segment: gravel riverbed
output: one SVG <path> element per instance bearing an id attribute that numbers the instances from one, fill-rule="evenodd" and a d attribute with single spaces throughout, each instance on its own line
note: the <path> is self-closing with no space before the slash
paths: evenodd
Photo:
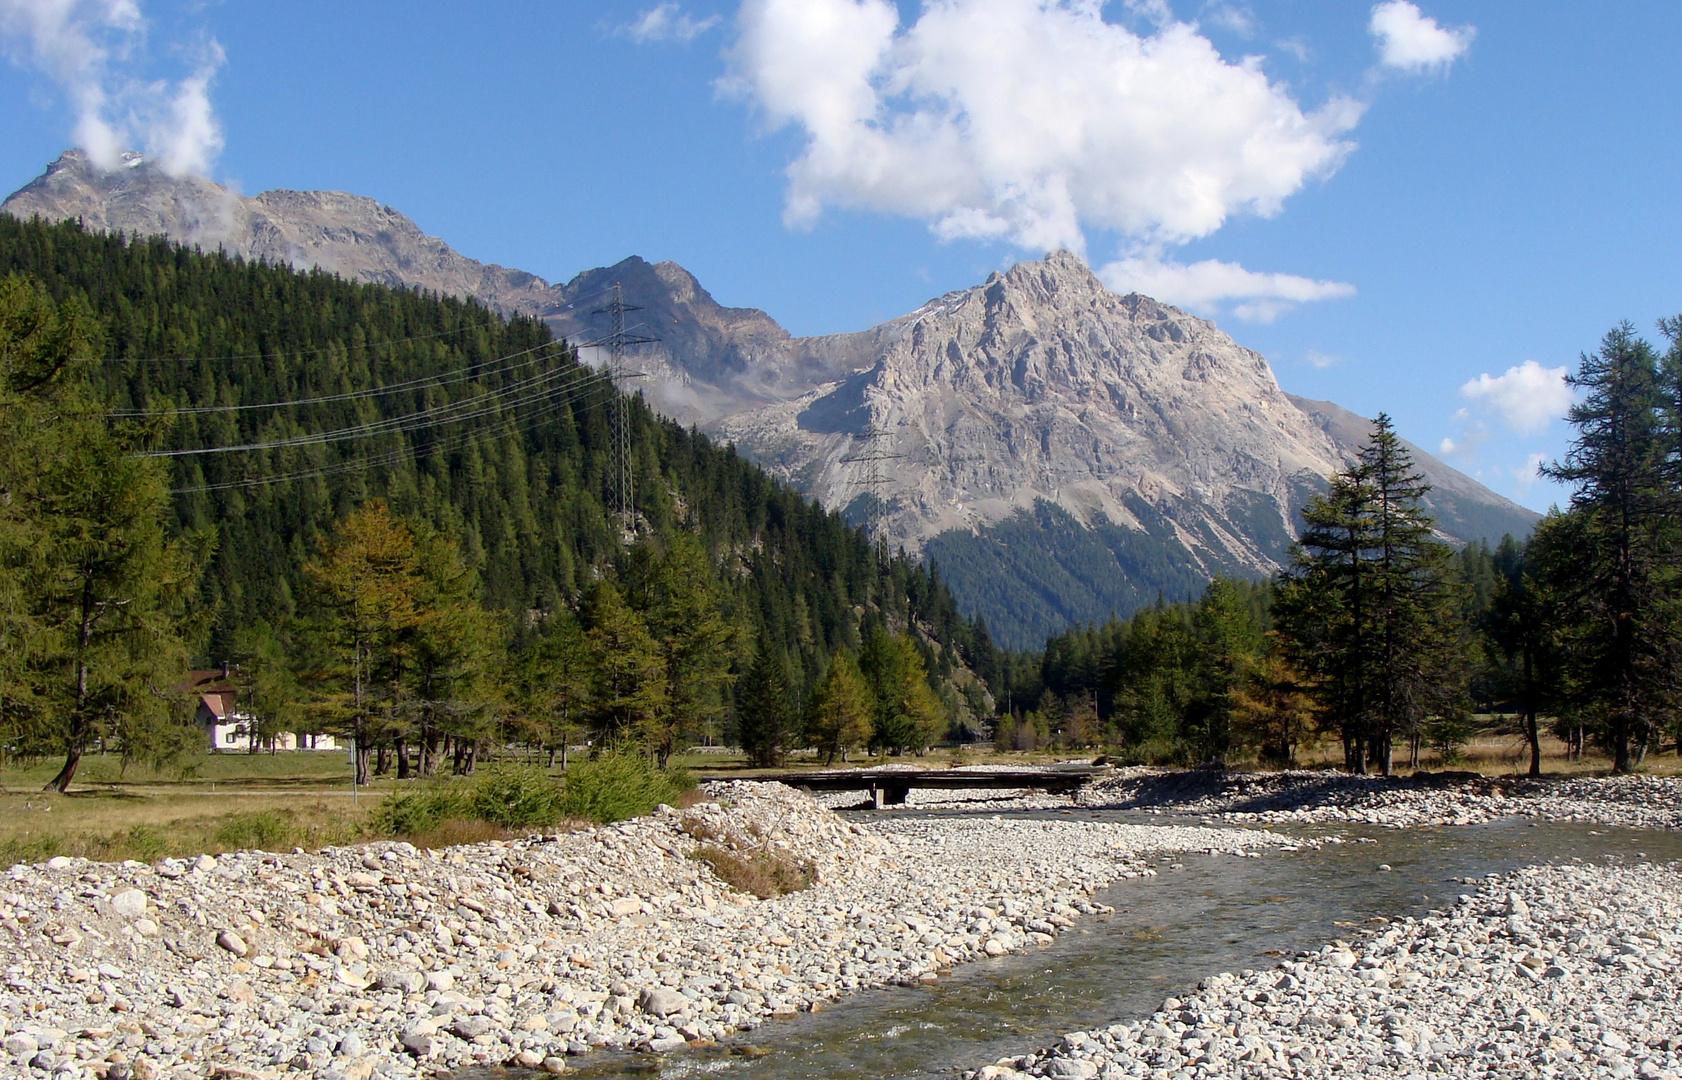
<path id="1" fill-rule="evenodd" d="M 1100 910 L 1091 894 L 1123 878 L 1154 875 L 1147 858 L 1168 852 L 1250 855 L 1296 842 L 1259 830 L 1164 827 L 1086 821 L 894 818 L 854 825 L 782 785 L 735 782 L 709 786 L 711 802 L 589 831 L 431 852 L 397 842 L 292 854 L 249 852 L 148 865 L 63 859 L 12 867 L 0 880 L 0 1073 L 60 1080 L 310 1076 L 338 1080 L 425 1075 L 473 1065 L 506 1064 L 558 1072 L 600 1047 L 666 1050 L 715 1040 L 825 1003 L 862 987 L 936 980 L 955 963 L 1045 945 L 1082 915 Z M 766 901 L 734 891 L 693 855 L 703 843 L 749 859 L 764 851 L 807 867 L 816 884 Z"/>
<path id="2" fill-rule="evenodd" d="M 1347 824 L 1398 827 L 1475 824 L 1513 815 L 1548 821 L 1581 821 L 1640 828 L 1673 829 L 1682 827 L 1682 777 L 1641 776 L 1526 779 L 1457 773 L 1385 777 L 1325 771 L 1238 772 L 1219 769 L 1172 770 L 1154 767 L 1128 767 L 1101 776 L 1072 796 L 1028 790 L 914 789 L 901 810 L 922 811 L 941 809 L 984 811 L 1079 808 L 1201 815 L 1233 824 Z M 859 804 L 856 792 L 818 796 L 824 804 L 838 808 Z"/>
<path id="3" fill-rule="evenodd" d="M 1214 975 L 1140 1022 L 1066 1035 L 1055 1048 L 967 1071 L 968 1080 L 1194 1078 L 1383 1076 L 1675 1078 L 1682 1075 L 1681 874 L 1658 866 L 1570 866 L 1530 868 L 1486 881 L 1445 915 L 1398 921 L 1354 943 L 1337 942 L 1270 970 Z"/>
<path id="4" fill-rule="evenodd" d="M 600 1049 L 678 1050 L 797 1015 L 865 987 L 939 980 L 954 964 L 1046 945 L 1083 915 L 1104 909 L 1092 894 L 1122 879 L 1154 876 L 1153 857 L 1174 852 L 1253 856 L 1306 843 L 1259 829 L 1170 826 L 973 813 L 930 817 L 885 813 L 854 824 L 781 784 L 709 784 L 707 802 L 600 829 L 435 851 L 394 843 L 286 854 L 251 852 L 149 864 L 57 859 L 0 873 L 0 1074 L 66 1080 L 230 1077 L 403 1078 L 489 1064 L 562 1072 Z M 1215 977 L 1145 1021 L 1067 1036 L 1059 1047 L 971 1070 L 975 1078 L 1416 1075 L 1677 1076 L 1682 1003 L 1677 980 L 1682 878 L 1663 868 L 1569 866 L 1526 870 L 1485 884 L 1447 916 L 1403 921 L 1356 944 L 1340 943 L 1268 971 Z M 1066 808 L 1073 805 L 1202 814 L 1227 823 L 1456 824 L 1510 815 L 1672 828 L 1682 807 L 1682 784 L 1650 777 L 1539 782 L 1118 770 L 1070 797 L 986 792 L 914 793 L 912 806 Z M 805 868 L 815 884 L 765 901 L 729 888 L 696 853 L 705 846 L 751 860 L 767 854 Z"/>

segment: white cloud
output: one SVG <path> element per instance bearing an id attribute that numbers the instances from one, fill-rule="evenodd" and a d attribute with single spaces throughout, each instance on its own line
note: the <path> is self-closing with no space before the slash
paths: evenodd
<path id="1" fill-rule="evenodd" d="M 1104 20 L 1102 0 L 926 0 L 918 20 L 904 27 L 891 0 L 742 0 L 726 88 L 753 100 L 773 127 L 798 126 L 807 140 L 788 170 L 785 219 L 792 227 L 812 224 L 827 207 L 859 207 L 926 219 L 941 238 L 1003 239 L 1028 250 L 1085 249 L 1086 228 L 1115 230 L 1137 251 L 1209 235 L 1234 214 L 1272 215 L 1307 182 L 1335 171 L 1353 146 L 1342 138 L 1359 119 L 1363 107 L 1342 96 L 1306 112 L 1283 86 L 1270 81 L 1257 57 L 1229 63 L 1193 26 L 1167 18 L 1145 35 Z M 1271 295 L 1253 295 L 1251 314 L 1264 317 Z M 1167 12 L 1136 4 L 1142 15 Z"/>
<path id="2" fill-rule="evenodd" d="M 686 44 L 717 25 L 722 20 L 716 15 L 698 19 L 690 16 L 676 2 L 663 2 L 644 12 L 633 22 L 622 28 L 624 34 L 639 43 L 666 42 L 673 41 Z"/>
<path id="3" fill-rule="evenodd" d="M 1224 0 L 1208 0 L 1202 7 L 1199 14 L 1200 21 L 1242 37 L 1251 37 L 1256 33 L 1257 25 L 1254 13 L 1247 5 L 1231 3 Z"/>
<path id="4" fill-rule="evenodd" d="M 136 141 L 172 175 L 207 171 L 223 146 L 222 133 L 209 99 L 209 88 L 225 57 L 220 45 L 210 39 L 199 51 L 195 71 L 176 84 L 136 76 L 148 26 L 137 0 L 0 0 L 0 38 L 14 63 L 39 71 L 59 85 L 75 115 L 72 137 L 101 168 L 112 169 L 122 164 L 122 150 Z"/>
<path id="5" fill-rule="evenodd" d="M 1475 28 L 1467 26 L 1446 30 L 1409 0 L 1386 0 L 1372 7 L 1368 31 L 1375 37 L 1382 66 L 1412 73 L 1420 73 L 1443 70 L 1468 50 L 1475 35 Z"/>
<path id="6" fill-rule="evenodd" d="M 1533 360 L 1527 360 L 1497 377 L 1485 373 L 1463 385 L 1459 392 L 1462 397 L 1485 410 L 1495 412 L 1511 430 L 1520 434 L 1535 434 L 1545 429 L 1551 421 L 1564 415 L 1572 404 L 1572 392 L 1565 380 L 1568 371 L 1566 367 L 1544 368 Z"/>
<path id="7" fill-rule="evenodd" d="M 1541 470 L 1548 460 L 1548 454 L 1533 452 L 1528 454 L 1525 465 L 1514 471 L 1515 491 L 1516 497 L 1523 498 L 1536 483 L 1543 479 Z"/>
<path id="8" fill-rule="evenodd" d="M 1439 456 L 1446 457 L 1454 456 L 1461 457 L 1469 456 L 1490 439 L 1490 433 L 1483 424 L 1470 424 L 1459 439 L 1445 436 L 1440 442 L 1438 450 Z"/>
<path id="9" fill-rule="evenodd" d="M 1238 301 L 1231 309 L 1239 318 L 1253 322 L 1269 322 L 1298 303 L 1349 297 L 1356 293 L 1354 285 L 1287 274 L 1254 272 L 1234 263 L 1212 260 L 1183 264 L 1146 257 L 1131 257 L 1105 265 L 1098 273 L 1110 288 L 1121 293 L 1136 292 L 1201 313 L 1216 314 L 1225 302 Z"/>
<path id="10" fill-rule="evenodd" d="M 1343 362 L 1343 358 L 1336 355 L 1324 353 L 1310 348 L 1304 355 L 1305 362 L 1317 369 L 1325 369 Z"/>

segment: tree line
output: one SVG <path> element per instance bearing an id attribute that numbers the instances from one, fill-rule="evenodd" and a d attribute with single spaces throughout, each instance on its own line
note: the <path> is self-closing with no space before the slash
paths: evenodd
<path id="1" fill-rule="evenodd" d="M 1304 528 L 1285 569 L 1266 583 L 1215 580 L 1195 603 L 1158 604 L 1125 621 L 1082 627 L 1051 638 L 1042 654 L 1007 657 L 998 687 L 1005 708 L 996 735 L 1006 745 L 1106 746 L 1139 760 L 1195 762 L 1239 753 L 1290 765 L 1304 744 L 1336 739 L 1347 770 L 1391 772 L 1400 746 L 1416 766 L 1423 746 L 1448 751 L 1467 736 L 1474 711 L 1515 717 L 1529 746 L 1531 775 L 1539 775 L 1544 721 L 1576 751 L 1592 739 L 1610 755 L 1615 772 L 1626 772 L 1667 741 L 1682 749 L 1682 318 L 1659 324 L 1669 346 L 1662 353 L 1624 324 L 1610 333 L 1569 379 L 1581 396 L 1567 417 L 1576 431 L 1565 458 L 1543 470 L 1572 488 L 1569 505 L 1549 513 L 1525 542 L 1506 537 L 1494 550 L 1479 542 L 1456 553 L 1438 539 L 1420 501 L 1427 489 L 1388 418 L 1381 415 L 1357 460 L 1304 508 Z"/>

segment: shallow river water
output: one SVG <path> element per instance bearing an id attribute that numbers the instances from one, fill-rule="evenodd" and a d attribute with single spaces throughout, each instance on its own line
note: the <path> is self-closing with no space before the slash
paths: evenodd
<path id="1" fill-rule="evenodd" d="M 1274 830 L 1308 838 L 1341 836 L 1346 842 L 1256 858 L 1184 855 L 1159 860 L 1159 877 L 1122 881 L 1097 895 L 1116 914 L 1085 917 L 1049 947 L 961 966 L 932 986 L 881 989 L 853 995 L 816 1014 L 768 1024 L 719 1047 L 653 1055 L 617 1055 L 574 1059 L 575 1075 L 593 1080 L 712 1077 L 728 1080 L 870 1080 L 953 1077 L 957 1070 L 1037 1049 L 1068 1031 L 1089 1029 L 1149 1014 L 1170 994 L 1192 988 L 1206 974 L 1272 966 L 1281 955 L 1349 936 L 1366 920 L 1400 917 L 1445 907 L 1476 887 L 1459 880 L 1549 861 L 1682 860 L 1682 834 L 1575 824 L 1537 824 L 1510 819 L 1481 825 L 1403 830 L 1301 827 Z M 1193 825 L 1197 819 L 1081 811 L 1074 818 Z"/>

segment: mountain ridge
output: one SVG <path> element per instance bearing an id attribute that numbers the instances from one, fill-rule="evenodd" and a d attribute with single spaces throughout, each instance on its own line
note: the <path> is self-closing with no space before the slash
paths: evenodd
<path id="1" fill-rule="evenodd" d="M 860 455 L 882 457 L 888 540 L 938 559 L 969 609 L 1000 619 L 1000 641 L 1020 646 L 1032 638 L 1016 611 L 1031 608 L 1035 625 L 1119 615 L 1219 573 L 1258 576 L 1277 569 L 1294 534 L 1301 504 L 1353 458 L 1371 423 L 1339 406 L 1285 393 L 1263 356 L 1236 343 L 1214 324 L 1139 294 L 1115 295 L 1070 252 L 1026 261 L 864 331 L 796 338 L 761 309 L 724 307 L 681 265 L 632 257 L 555 284 L 533 274 L 471 260 L 374 199 L 337 192 L 267 192 L 247 198 L 200 178 L 172 179 L 142 159 L 103 175 L 74 150 L 0 205 L 6 214 L 82 219 L 89 227 L 164 235 L 250 258 L 328 269 L 352 279 L 475 297 L 497 311 L 540 317 L 559 335 L 588 348 L 607 328 L 597 313 L 617 291 L 636 311 L 636 332 L 661 339 L 634 352 L 640 387 L 656 410 L 729 442 L 774 474 L 861 522 L 869 495 Z M 1410 447 L 1433 490 L 1428 501 L 1444 536 L 1456 543 L 1528 531 L 1536 516 L 1416 447 Z"/>

